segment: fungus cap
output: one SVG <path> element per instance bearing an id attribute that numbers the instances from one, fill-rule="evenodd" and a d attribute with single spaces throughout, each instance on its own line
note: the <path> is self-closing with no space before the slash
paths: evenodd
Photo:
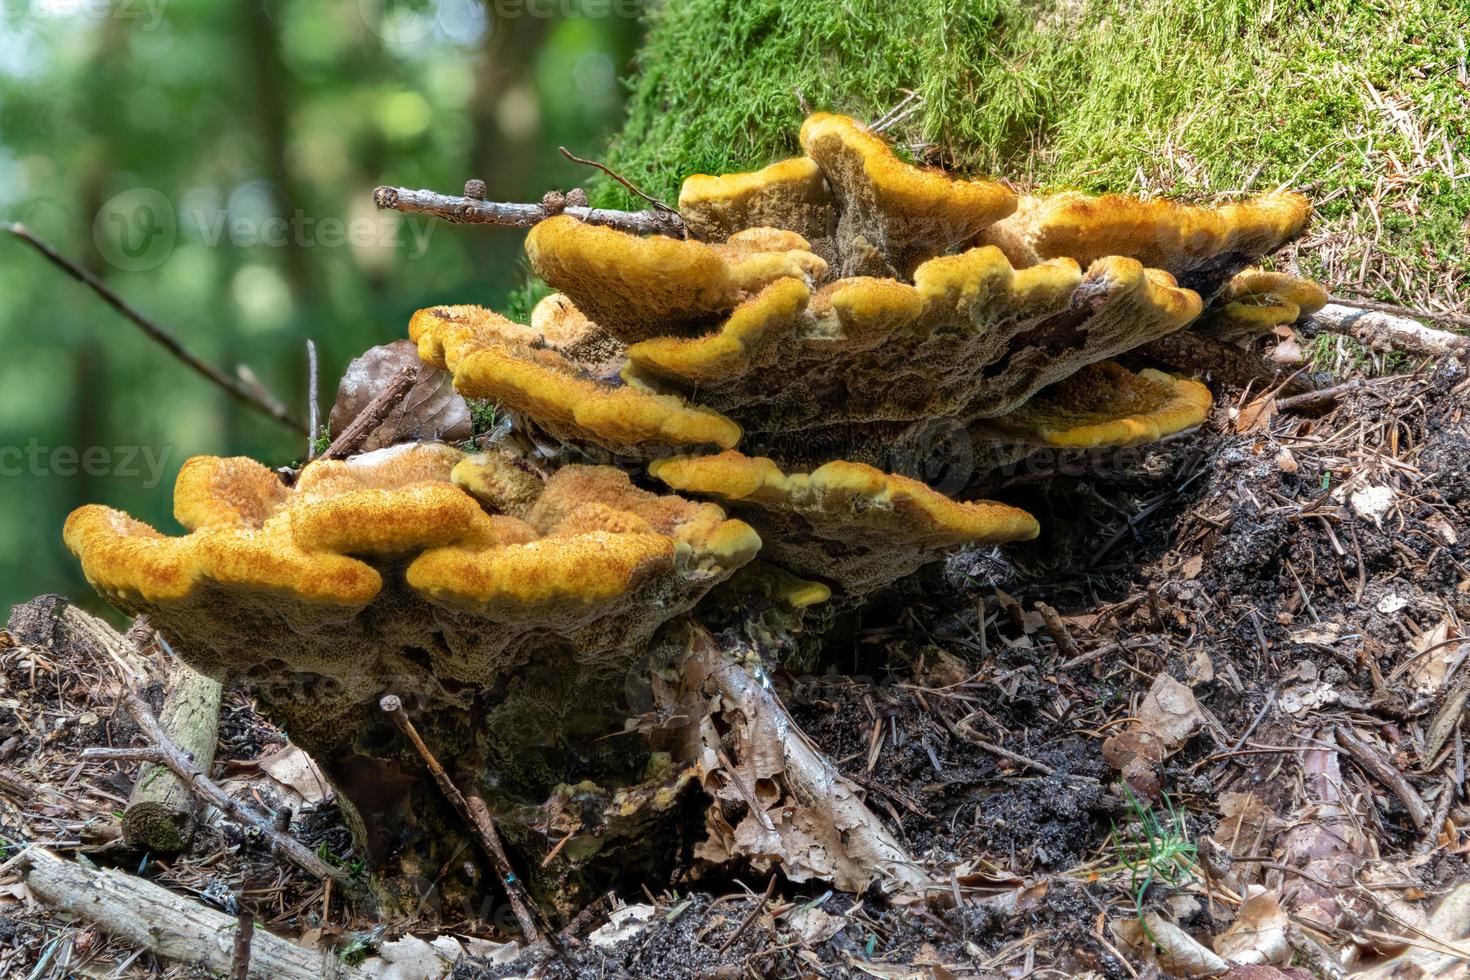
<path id="1" fill-rule="evenodd" d="M 994 544 L 1028 540 L 1040 533 L 1037 521 L 1024 510 L 988 501 L 961 503 L 918 481 L 858 463 L 834 460 L 808 473 L 786 474 L 773 460 L 729 451 L 714 456 L 665 458 L 650 463 L 650 474 L 674 489 L 721 499 L 750 520 L 766 543 L 761 554 L 794 574 L 835 583 L 852 600 L 899 579 L 960 544 Z"/>
<path id="2" fill-rule="evenodd" d="M 758 171 L 711 176 L 702 174 L 690 176 L 682 184 L 677 208 L 692 231 L 708 241 L 723 241 L 743 229 L 768 226 L 791 230 L 813 241 L 829 237 L 834 231 L 837 218 L 836 204 L 819 165 L 809 157 L 795 157 L 776 162 Z"/>
<path id="3" fill-rule="evenodd" d="M 1328 292 L 1316 282 L 1285 273 L 1248 269 L 1234 276 L 1222 291 L 1214 307 L 1202 317 L 1198 329 L 1228 341 L 1248 341 L 1271 332 L 1274 327 L 1290 324 L 1321 309 L 1329 300 Z"/>
<path id="4" fill-rule="evenodd" d="M 1109 256 L 1125 256 L 1171 273 L 1185 286 L 1210 298 L 1238 270 L 1273 252 L 1302 232 L 1312 212 L 1308 200 L 1300 194 L 1281 192 L 1264 194 L 1221 205 L 1195 206 L 1162 199 L 1147 199 L 1122 195 L 1091 196 L 1071 191 L 1048 197 L 1025 197 L 1014 214 L 980 232 L 975 242 L 998 245 L 1018 267 L 1064 256 L 1085 265 Z"/>
<path id="5" fill-rule="evenodd" d="M 538 223 L 529 233 L 525 247 L 533 268 L 544 280 L 563 293 L 599 327 L 621 340 L 634 341 L 664 333 L 680 333 L 734 307 L 745 294 L 757 291 L 776 279 L 791 276 L 818 278 L 826 272 L 826 262 L 807 250 L 805 240 L 791 232 L 774 239 L 749 228 L 718 246 L 660 236 L 642 237 L 560 215 Z"/>
<path id="6" fill-rule="evenodd" d="M 1016 210 L 1017 196 L 1006 186 L 990 181 L 957 179 L 939 170 L 911 165 L 899 159 L 885 141 L 849 117 L 819 112 L 806 118 L 800 132 L 801 147 L 822 169 L 839 202 L 838 250 L 844 275 L 886 271 L 884 265 L 905 275 L 919 262 L 952 249 Z"/>
<path id="7" fill-rule="evenodd" d="M 1157 441 L 1204 423 L 1213 403 L 1209 388 L 1198 382 L 1147 368 L 1136 374 L 1109 360 L 1087 366 L 1070 377 L 1046 389 L 1012 412 L 971 426 L 970 435 L 986 441 L 1059 448 L 1088 449 L 1129 446 Z"/>

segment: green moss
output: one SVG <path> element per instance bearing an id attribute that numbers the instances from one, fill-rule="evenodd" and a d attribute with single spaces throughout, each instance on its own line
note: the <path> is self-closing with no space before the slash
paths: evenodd
<path id="1" fill-rule="evenodd" d="M 1341 237 L 1340 247 L 1301 255 L 1302 269 L 1337 285 L 1355 285 L 1366 266 L 1393 268 L 1387 278 L 1466 285 L 1466 225 L 1470 204 L 1470 174 L 1470 93 L 1461 80 L 1470 7 L 1427 0 L 1055 0 L 925 0 L 901 5 L 882 0 L 671 0 L 654 7 L 633 83 L 629 120 L 610 152 L 610 163 L 649 193 L 672 201 L 685 174 L 754 168 L 796 151 L 795 135 L 806 105 L 874 121 L 914 90 L 924 101 L 889 132 L 918 157 L 966 172 L 998 174 L 1038 190 L 1156 191 L 1194 198 L 1290 185 L 1321 201 L 1318 230 Z M 605 182 L 597 187 L 598 204 L 636 206 L 622 189 Z"/>

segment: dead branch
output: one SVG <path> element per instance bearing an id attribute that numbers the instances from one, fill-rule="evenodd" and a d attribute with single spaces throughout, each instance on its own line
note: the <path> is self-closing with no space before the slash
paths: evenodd
<path id="1" fill-rule="evenodd" d="M 308 338 L 306 345 L 308 368 L 308 424 L 307 457 L 308 461 L 316 456 L 316 442 L 320 424 L 318 356 L 316 346 L 312 340 Z"/>
<path id="2" fill-rule="evenodd" d="M 1368 773 L 1396 795 L 1404 805 L 1416 829 L 1423 833 L 1432 826 L 1433 813 L 1420 795 L 1408 782 L 1401 772 L 1380 756 L 1374 748 L 1359 737 L 1347 726 L 1339 726 L 1336 731 L 1338 744 Z"/>
<path id="3" fill-rule="evenodd" d="M 400 698 L 390 694 L 381 699 L 380 706 L 418 752 L 445 797 L 470 827 L 480 845 L 494 865 L 528 944 L 539 942 L 541 935 L 531 911 L 532 904 L 519 878 L 511 868 L 492 818 L 484 802 L 477 797 L 462 795 L 421 737 L 407 715 Z M 554 935 L 548 929 L 547 936 Z"/>
<path id="4" fill-rule="evenodd" d="M 398 371 L 390 381 L 334 440 L 321 455 L 321 459 L 341 459 L 352 455 L 387 418 L 412 389 L 418 378 L 417 368 L 413 365 L 407 365 Z"/>
<path id="5" fill-rule="evenodd" d="M 130 845 L 162 854 L 178 854 L 188 846 L 197 810 L 197 799 L 188 784 L 163 766 L 154 765 L 141 769 L 121 821 L 123 837 Z M 163 729 L 200 772 L 210 770 L 215 753 L 222 686 L 216 681 L 195 672 L 181 662 L 171 669 L 160 721 Z"/>
<path id="6" fill-rule="evenodd" d="M 558 213 L 563 213 L 591 224 L 604 225 L 635 234 L 659 234 L 682 238 L 688 236 L 684 220 L 676 213 L 653 209 L 637 212 L 629 212 L 578 206 L 555 209 L 544 204 L 491 202 L 465 197 L 454 197 L 430 191 L 380 185 L 374 192 L 374 202 L 379 209 L 411 213 L 424 213 L 455 223 L 486 224 L 520 227 L 529 227 Z"/>
<path id="7" fill-rule="evenodd" d="M 1470 314 L 1412 309 L 1404 306 L 1362 298 L 1351 298 L 1333 297 L 1334 302 L 1345 306 L 1377 311 L 1411 319 L 1437 321 L 1463 328 L 1470 329 Z"/>
<path id="8" fill-rule="evenodd" d="M 1059 652 L 1070 661 L 1079 655 L 1079 650 L 1066 625 L 1055 608 L 1045 602 L 1037 602 L 1034 607 L 1041 614 L 1046 631 L 1058 648 Z"/>
<path id="9" fill-rule="evenodd" d="M 240 913 L 234 937 L 230 975 L 230 980 L 248 980 L 250 968 L 252 945 L 254 930 L 254 915 L 246 909 Z"/>
<path id="10" fill-rule="evenodd" d="M 154 322 L 120 297 L 91 273 L 61 254 L 20 223 L 12 223 L 8 228 L 9 232 L 32 247 L 54 265 L 90 289 L 110 306 L 141 329 L 145 334 L 197 373 L 223 389 L 238 401 L 278 421 L 304 432 L 305 426 L 290 415 L 278 399 L 265 397 L 241 380 L 229 376 L 190 353 L 172 333 Z"/>
<path id="11" fill-rule="evenodd" d="M 1381 311 L 1336 303 L 1330 303 L 1304 321 L 1303 325 L 1308 331 L 1317 330 L 1346 335 L 1379 352 L 1398 352 L 1427 357 L 1470 358 L 1470 336 L 1429 328 L 1418 320 Z"/>
<path id="12" fill-rule="evenodd" d="M 206 966 L 215 975 L 227 975 L 233 964 L 237 919 L 118 870 L 96 870 L 68 861 L 41 847 L 33 846 L 19 856 L 30 891 L 46 905 L 70 913 L 109 934 L 169 960 Z M 344 964 L 331 951 L 313 951 L 261 930 L 253 932 L 247 976 L 253 980 L 317 980 L 324 977 L 359 978 L 367 975 Z"/>
<path id="13" fill-rule="evenodd" d="M 345 878 L 345 872 L 330 866 L 294 838 L 274 828 L 270 818 L 233 799 L 189 761 L 182 750 L 174 744 L 142 698 L 130 688 L 125 688 L 122 695 L 124 707 L 150 742 L 157 755 L 149 760 L 165 765 L 199 796 L 237 821 L 258 831 L 273 843 L 283 855 L 308 872 L 323 878 Z M 109 749 L 86 749 L 81 754 L 83 760 L 116 759 Z"/>
<path id="14" fill-rule="evenodd" d="M 881 878 L 887 892 L 924 895 L 932 882 L 864 803 L 855 786 L 838 772 L 830 761 L 808 741 L 772 690 L 741 664 L 708 642 L 702 685 L 720 697 L 723 712 L 738 712 L 746 727 L 745 743 L 768 764 L 779 760 L 778 772 L 793 800 L 808 809 L 811 819 L 828 823 L 846 849 L 843 859 L 863 868 L 870 878 Z M 738 759 L 740 765 L 756 766 L 757 759 Z M 788 876 L 794 877 L 797 868 L 786 868 Z M 725 766 L 732 779 L 736 774 L 731 766 Z"/>
<path id="15" fill-rule="evenodd" d="M 1275 403 L 1276 410 L 1281 412 L 1294 411 L 1317 411 L 1327 409 L 1333 405 L 1343 396 L 1364 386 L 1363 379 L 1355 379 L 1337 385 L 1284 398 L 1277 399 Z"/>

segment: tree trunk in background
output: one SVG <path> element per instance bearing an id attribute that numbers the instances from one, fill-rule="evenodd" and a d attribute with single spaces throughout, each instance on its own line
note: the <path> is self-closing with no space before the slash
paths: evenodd
<path id="1" fill-rule="evenodd" d="M 542 128 L 539 117 L 523 119 L 524 127 L 518 126 L 514 105 L 507 105 L 505 101 L 516 85 L 531 86 L 530 63 L 549 31 L 552 18 L 521 15 L 508 17 L 498 14 L 499 4 L 489 4 L 486 8 L 487 25 L 475 69 L 475 85 L 469 112 L 473 128 L 466 178 L 475 177 L 485 180 L 489 198 L 517 199 L 520 188 L 526 186 L 534 169 Z M 505 260 L 509 244 L 504 236 L 480 234 L 470 238 L 480 268 L 492 268 Z M 533 113 L 536 105 L 533 97 L 525 103 Z"/>
<path id="2" fill-rule="evenodd" d="M 286 219 L 289 227 L 296 227 L 291 221 L 294 210 L 305 208 L 306 201 L 288 163 L 289 123 L 289 99 L 282 82 L 287 76 L 281 57 L 277 26 L 266 9 L 267 0 L 246 0 L 241 6 L 245 22 L 243 39 L 251 72 L 262 167 L 272 185 L 279 215 Z M 284 250 L 285 275 L 297 307 L 309 304 L 317 295 L 317 280 L 307 250 L 289 241 Z"/>

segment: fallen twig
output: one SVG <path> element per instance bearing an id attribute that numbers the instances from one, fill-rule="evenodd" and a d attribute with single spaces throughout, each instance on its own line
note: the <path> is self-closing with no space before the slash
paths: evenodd
<path id="1" fill-rule="evenodd" d="M 1449 332 L 1428 327 L 1418 320 L 1385 312 L 1330 302 L 1316 313 L 1306 318 L 1303 325 L 1309 331 L 1314 329 L 1350 336 L 1372 349 L 1381 352 L 1401 352 L 1418 356 L 1433 357 L 1470 358 L 1470 336 Z"/>
<path id="2" fill-rule="evenodd" d="M 341 459 L 352 455 L 387 418 L 412 389 L 418 378 L 417 368 L 413 365 L 407 365 L 398 371 L 388 383 L 357 416 L 330 444 L 321 454 L 320 459 Z"/>
<path id="3" fill-rule="evenodd" d="M 1066 625 L 1055 608 L 1045 602 L 1037 602 L 1034 607 L 1041 614 L 1044 626 L 1048 634 L 1057 646 L 1060 653 L 1070 660 L 1078 656 L 1079 650 Z"/>
<path id="4" fill-rule="evenodd" d="M 687 228 L 679 214 L 654 209 L 638 212 L 629 212 L 578 206 L 552 208 L 545 204 L 490 202 L 467 197 L 454 197 L 427 190 L 414 190 L 400 187 L 380 186 L 374 190 L 374 202 L 379 209 L 429 214 L 454 223 L 490 224 L 517 227 L 529 227 L 558 213 L 564 213 L 591 224 L 603 225 L 636 234 L 662 234 L 681 238 L 687 236 Z"/>
<path id="5" fill-rule="evenodd" d="M 165 765 L 198 795 L 237 821 L 258 831 L 273 843 L 283 855 L 308 872 L 323 878 L 344 878 L 345 871 L 332 867 L 294 838 L 274 828 L 269 817 L 255 812 L 244 804 L 234 799 L 194 766 L 171 740 L 147 705 L 135 691 L 125 688 L 122 694 L 123 705 L 152 745 L 150 750 L 83 749 L 81 756 L 84 761 L 108 760 L 115 761 L 126 758 L 122 753 L 134 753 L 133 757 Z"/>
<path id="6" fill-rule="evenodd" d="M 32 247 L 54 265 L 89 288 L 105 302 L 137 326 L 148 336 L 197 373 L 222 388 L 238 401 L 278 421 L 304 432 L 306 427 L 290 415 L 277 399 L 265 397 L 243 381 L 229 376 L 190 353 L 174 335 L 151 320 L 101 282 L 97 277 L 61 254 L 20 223 L 12 223 L 8 228 L 9 232 Z"/>
<path id="7" fill-rule="evenodd" d="M 777 877 L 775 873 L 772 873 L 765 892 L 747 916 L 725 940 L 717 951 L 717 955 L 723 955 L 728 948 L 745 932 L 756 918 L 767 906 L 774 891 Z"/>
<path id="8" fill-rule="evenodd" d="M 470 827 L 480 845 L 494 865 L 528 944 L 540 942 L 541 934 L 531 910 L 532 903 L 519 878 L 511 868 L 488 809 L 482 800 L 475 796 L 465 797 L 458 789 L 421 737 L 404 709 L 400 698 L 390 694 L 381 699 L 380 706 L 415 748 L 446 798 Z M 553 936 L 554 932 L 547 930 L 547 937 Z"/>
<path id="9" fill-rule="evenodd" d="M 1366 309 L 1386 313 L 1405 318 L 1444 322 L 1460 327 L 1470 329 L 1470 314 L 1418 310 L 1398 305 L 1368 299 L 1333 297 L 1334 302 L 1344 306 Z"/>
<path id="10" fill-rule="evenodd" d="M 234 938 L 230 976 L 231 980 L 248 980 L 251 955 L 251 949 L 254 930 L 254 914 L 245 909 L 239 916 Z"/>
<path id="11" fill-rule="evenodd" d="M 1304 410 L 1310 411 L 1328 408 L 1334 404 L 1343 396 L 1364 386 L 1363 379 L 1355 379 L 1340 384 L 1283 398 L 1276 399 L 1275 410 L 1282 412 Z"/>
<path id="12" fill-rule="evenodd" d="M 192 835 L 197 800 L 188 784 L 165 768 L 149 766 L 140 770 L 121 821 L 122 836 L 130 845 L 162 854 L 175 854 L 185 850 Z M 208 771 L 214 760 L 222 689 L 217 681 L 199 674 L 176 661 L 170 671 L 160 724 L 196 768 L 202 772 Z"/>
<path id="13" fill-rule="evenodd" d="M 308 338 L 306 345 L 308 368 L 308 419 L 307 460 L 315 458 L 315 448 L 320 426 L 319 409 L 318 357 L 315 343 Z"/>

